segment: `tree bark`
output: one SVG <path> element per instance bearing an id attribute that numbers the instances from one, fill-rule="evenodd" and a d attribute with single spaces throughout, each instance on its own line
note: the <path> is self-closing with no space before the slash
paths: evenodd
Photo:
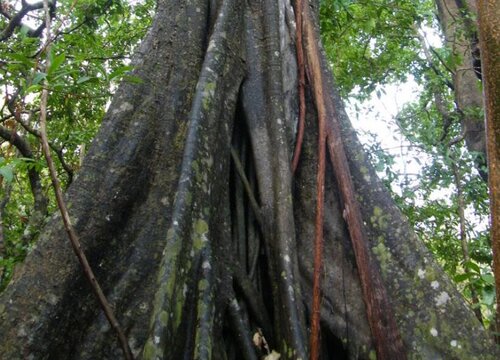
<path id="1" fill-rule="evenodd" d="M 484 121 L 480 114 L 483 107 L 483 99 L 475 64 L 478 59 L 477 31 L 476 24 L 472 19 L 477 16 L 476 2 L 471 0 L 462 1 L 454 0 L 436 0 L 439 21 L 444 33 L 446 42 L 452 52 L 454 59 L 454 66 L 452 66 L 455 101 L 459 112 L 462 129 L 468 150 L 479 154 L 476 160 L 481 175 L 486 179 L 486 139 Z"/>
<path id="2" fill-rule="evenodd" d="M 312 304 L 313 253 L 318 135 L 317 123 L 310 92 L 305 93 L 308 102 L 302 154 L 294 179 L 291 170 L 298 105 L 293 11 L 289 1 L 197 0 L 160 0 L 153 26 L 134 59 L 134 74 L 143 80 L 140 84 L 123 83 L 118 90 L 80 172 L 67 193 L 70 215 L 90 262 L 127 335 L 134 356 L 144 359 L 256 359 L 268 351 L 250 342 L 260 328 L 271 350 L 279 352 L 283 359 L 307 359 L 308 320 Z M 418 241 L 372 169 L 346 115 L 328 69 L 326 58 L 321 52 L 321 71 L 329 97 L 337 110 L 343 142 L 371 251 L 392 305 L 409 358 L 496 359 L 494 344 L 423 244 Z M 55 215 L 7 289 L 0 296 L 0 358 L 117 359 L 121 351 L 105 318 L 98 309 L 65 237 L 60 217 Z M 371 358 L 374 350 L 353 251 L 332 166 L 326 166 L 325 190 L 324 255 L 321 318 L 321 358 Z M 241 177 L 236 168 L 245 170 L 245 192 L 237 189 Z M 231 160 L 231 150 L 240 157 L 241 167 Z"/>
<path id="3" fill-rule="evenodd" d="M 480 42 L 482 61 L 482 71 L 485 77 L 484 88 L 485 110 L 487 130 L 487 143 L 488 155 L 490 200 L 491 218 L 491 238 L 493 253 L 493 269 L 495 277 L 496 291 L 496 332 L 500 331 L 500 74 L 500 3 L 496 1 L 488 1 L 478 0 Z M 500 342 L 500 336 L 497 335 L 497 342 Z"/>

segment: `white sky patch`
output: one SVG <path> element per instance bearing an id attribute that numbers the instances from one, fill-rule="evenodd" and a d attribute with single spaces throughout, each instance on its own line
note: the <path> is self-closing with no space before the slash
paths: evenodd
<path id="1" fill-rule="evenodd" d="M 403 183 L 405 188 L 416 189 L 415 205 L 420 206 L 426 201 L 440 201 L 451 206 L 455 190 L 453 186 L 437 189 L 428 194 L 426 200 L 418 192 L 419 182 L 424 164 L 429 164 L 432 160 L 431 156 L 411 144 L 400 131 L 396 121 L 396 117 L 406 104 L 417 101 L 422 90 L 410 74 L 406 83 L 395 83 L 377 87 L 377 88 L 366 101 L 360 101 L 353 97 L 349 97 L 345 102 L 346 110 L 363 146 L 379 143 L 384 152 L 394 157 L 395 162 L 391 167 L 399 179 L 392 183 L 392 189 L 403 196 L 402 188 L 397 185 Z M 482 217 L 476 214 L 473 206 L 469 205 L 466 209 L 466 217 L 475 224 L 471 231 L 475 234 L 487 230 L 489 226 L 488 217 Z M 427 41 L 433 46 L 441 46 L 441 40 L 438 34 L 432 29 L 425 29 Z M 377 174 L 382 178 L 386 177 L 385 172 Z M 355 89 L 353 95 L 357 93 Z"/>
<path id="2" fill-rule="evenodd" d="M 443 46 L 443 42 L 438 32 L 434 28 L 430 27 L 424 27 L 419 29 L 419 33 L 423 36 L 428 46 L 434 47 L 435 48 L 439 48 Z"/>
<path id="3" fill-rule="evenodd" d="M 368 100 L 362 102 L 352 97 L 346 101 L 346 110 L 354 127 L 357 131 L 361 142 L 364 144 L 370 144 L 375 141 L 380 143 L 383 150 L 395 157 L 395 163 L 393 166 L 393 170 L 412 181 L 416 180 L 420 173 L 421 166 L 418 162 L 422 163 L 431 159 L 426 159 L 425 156 L 409 143 L 401 133 L 396 123 L 395 119 L 405 104 L 416 101 L 418 99 L 421 89 L 410 75 L 409 80 L 404 83 L 395 83 L 377 87 Z"/>

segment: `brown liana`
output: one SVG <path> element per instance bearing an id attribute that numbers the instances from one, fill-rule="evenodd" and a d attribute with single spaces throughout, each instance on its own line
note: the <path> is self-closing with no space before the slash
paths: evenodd
<path id="1" fill-rule="evenodd" d="M 292 163 L 292 171 L 295 172 L 299 161 L 304 130 L 305 106 L 304 92 L 305 82 L 304 76 L 306 67 L 318 118 L 318 157 L 317 196 L 314 251 L 313 293 L 310 338 L 310 360 L 317 360 L 320 355 L 320 336 L 321 278 L 323 243 L 323 214 L 326 155 L 326 147 L 328 148 L 330 159 L 344 208 L 343 214 L 346 222 L 353 247 L 369 324 L 378 359 L 388 359 L 403 360 L 407 358 L 406 352 L 386 290 L 382 280 L 378 266 L 372 257 L 358 202 L 355 197 L 355 190 L 342 140 L 339 120 L 332 98 L 327 95 L 325 78 L 320 58 L 319 39 L 312 22 L 312 17 L 308 7 L 303 4 L 302 0 L 296 0 L 295 7 L 297 26 L 296 40 L 297 48 L 297 59 L 299 71 L 299 120 L 297 142 Z"/>
<path id="2" fill-rule="evenodd" d="M 66 231 L 70 240 L 73 250 L 79 261 L 85 276 L 87 279 L 111 327 L 117 335 L 125 360 L 134 360 L 134 358 L 125 334 L 113 312 L 113 311 L 100 285 L 95 276 L 81 245 L 79 238 L 71 222 L 69 213 L 63 195 L 56 171 L 54 163 L 51 156 L 46 127 L 47 117 L 48 87 L 47 81 L 45 81 L 41 96 L 40 113 L 40 133 L 43 153 L 47 163 L 58 207 L 60 211 L 64 225 Z M 49 12 L 49 4 L 48 0 L 43 1 L 45 16 L 45 27 L 47 34 L 47 39 L 44 47 L 47 55 L 46 63 L 46 67 L 50 68 L 51 24 L 51 18 Z"/>

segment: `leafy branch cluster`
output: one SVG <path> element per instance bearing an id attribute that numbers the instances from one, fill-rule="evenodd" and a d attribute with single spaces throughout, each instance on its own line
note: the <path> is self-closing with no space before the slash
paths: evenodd
<path id="1" fill-rule="evenodd" d="M 46 51 L 44 38 L 43 3 L 30 3 L 17 1 L 2 1 L 0 15 L 0 81 L 2 102 L 0 106 L 0 195 L 3 200 L 0 205 L 0 290 L 5 286 L 11 277 L 14 264 L 22 260 L 35 239 L 48 214 L 54 210 L 55 202 L 49 190 L 50 182 L 46 165 L 42 157 L 40 138 L 40 94 L 43 86 L 47 85 L 51 93 L 48 105 L 48 125 L 49 145 L 55 156 L 58 176 L 64 187 L 69 186 L 80 166 L 87 147 L 98 128 L 114 88 L 120 80 L 138 81 L 127 73 L 131 68 L 130 55 L 149 27 L 155 3 L 149 0 L 131 3 L 119 0 L 50 1 L 50 13 L 53 22 L 52 45 L 49 53 L 50 67 L 45 66 Z"/>

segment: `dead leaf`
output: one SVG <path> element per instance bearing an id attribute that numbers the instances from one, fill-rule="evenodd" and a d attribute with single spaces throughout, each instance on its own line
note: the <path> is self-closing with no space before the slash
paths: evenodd
<path id="1" fill-rule="evenodd" d="M 263 343 L 262 338 L 262 334 L 261 336 L 260 332 L 256 332 L 253 336 L 253 343 L 258 349 L 262 348 Z"/>

